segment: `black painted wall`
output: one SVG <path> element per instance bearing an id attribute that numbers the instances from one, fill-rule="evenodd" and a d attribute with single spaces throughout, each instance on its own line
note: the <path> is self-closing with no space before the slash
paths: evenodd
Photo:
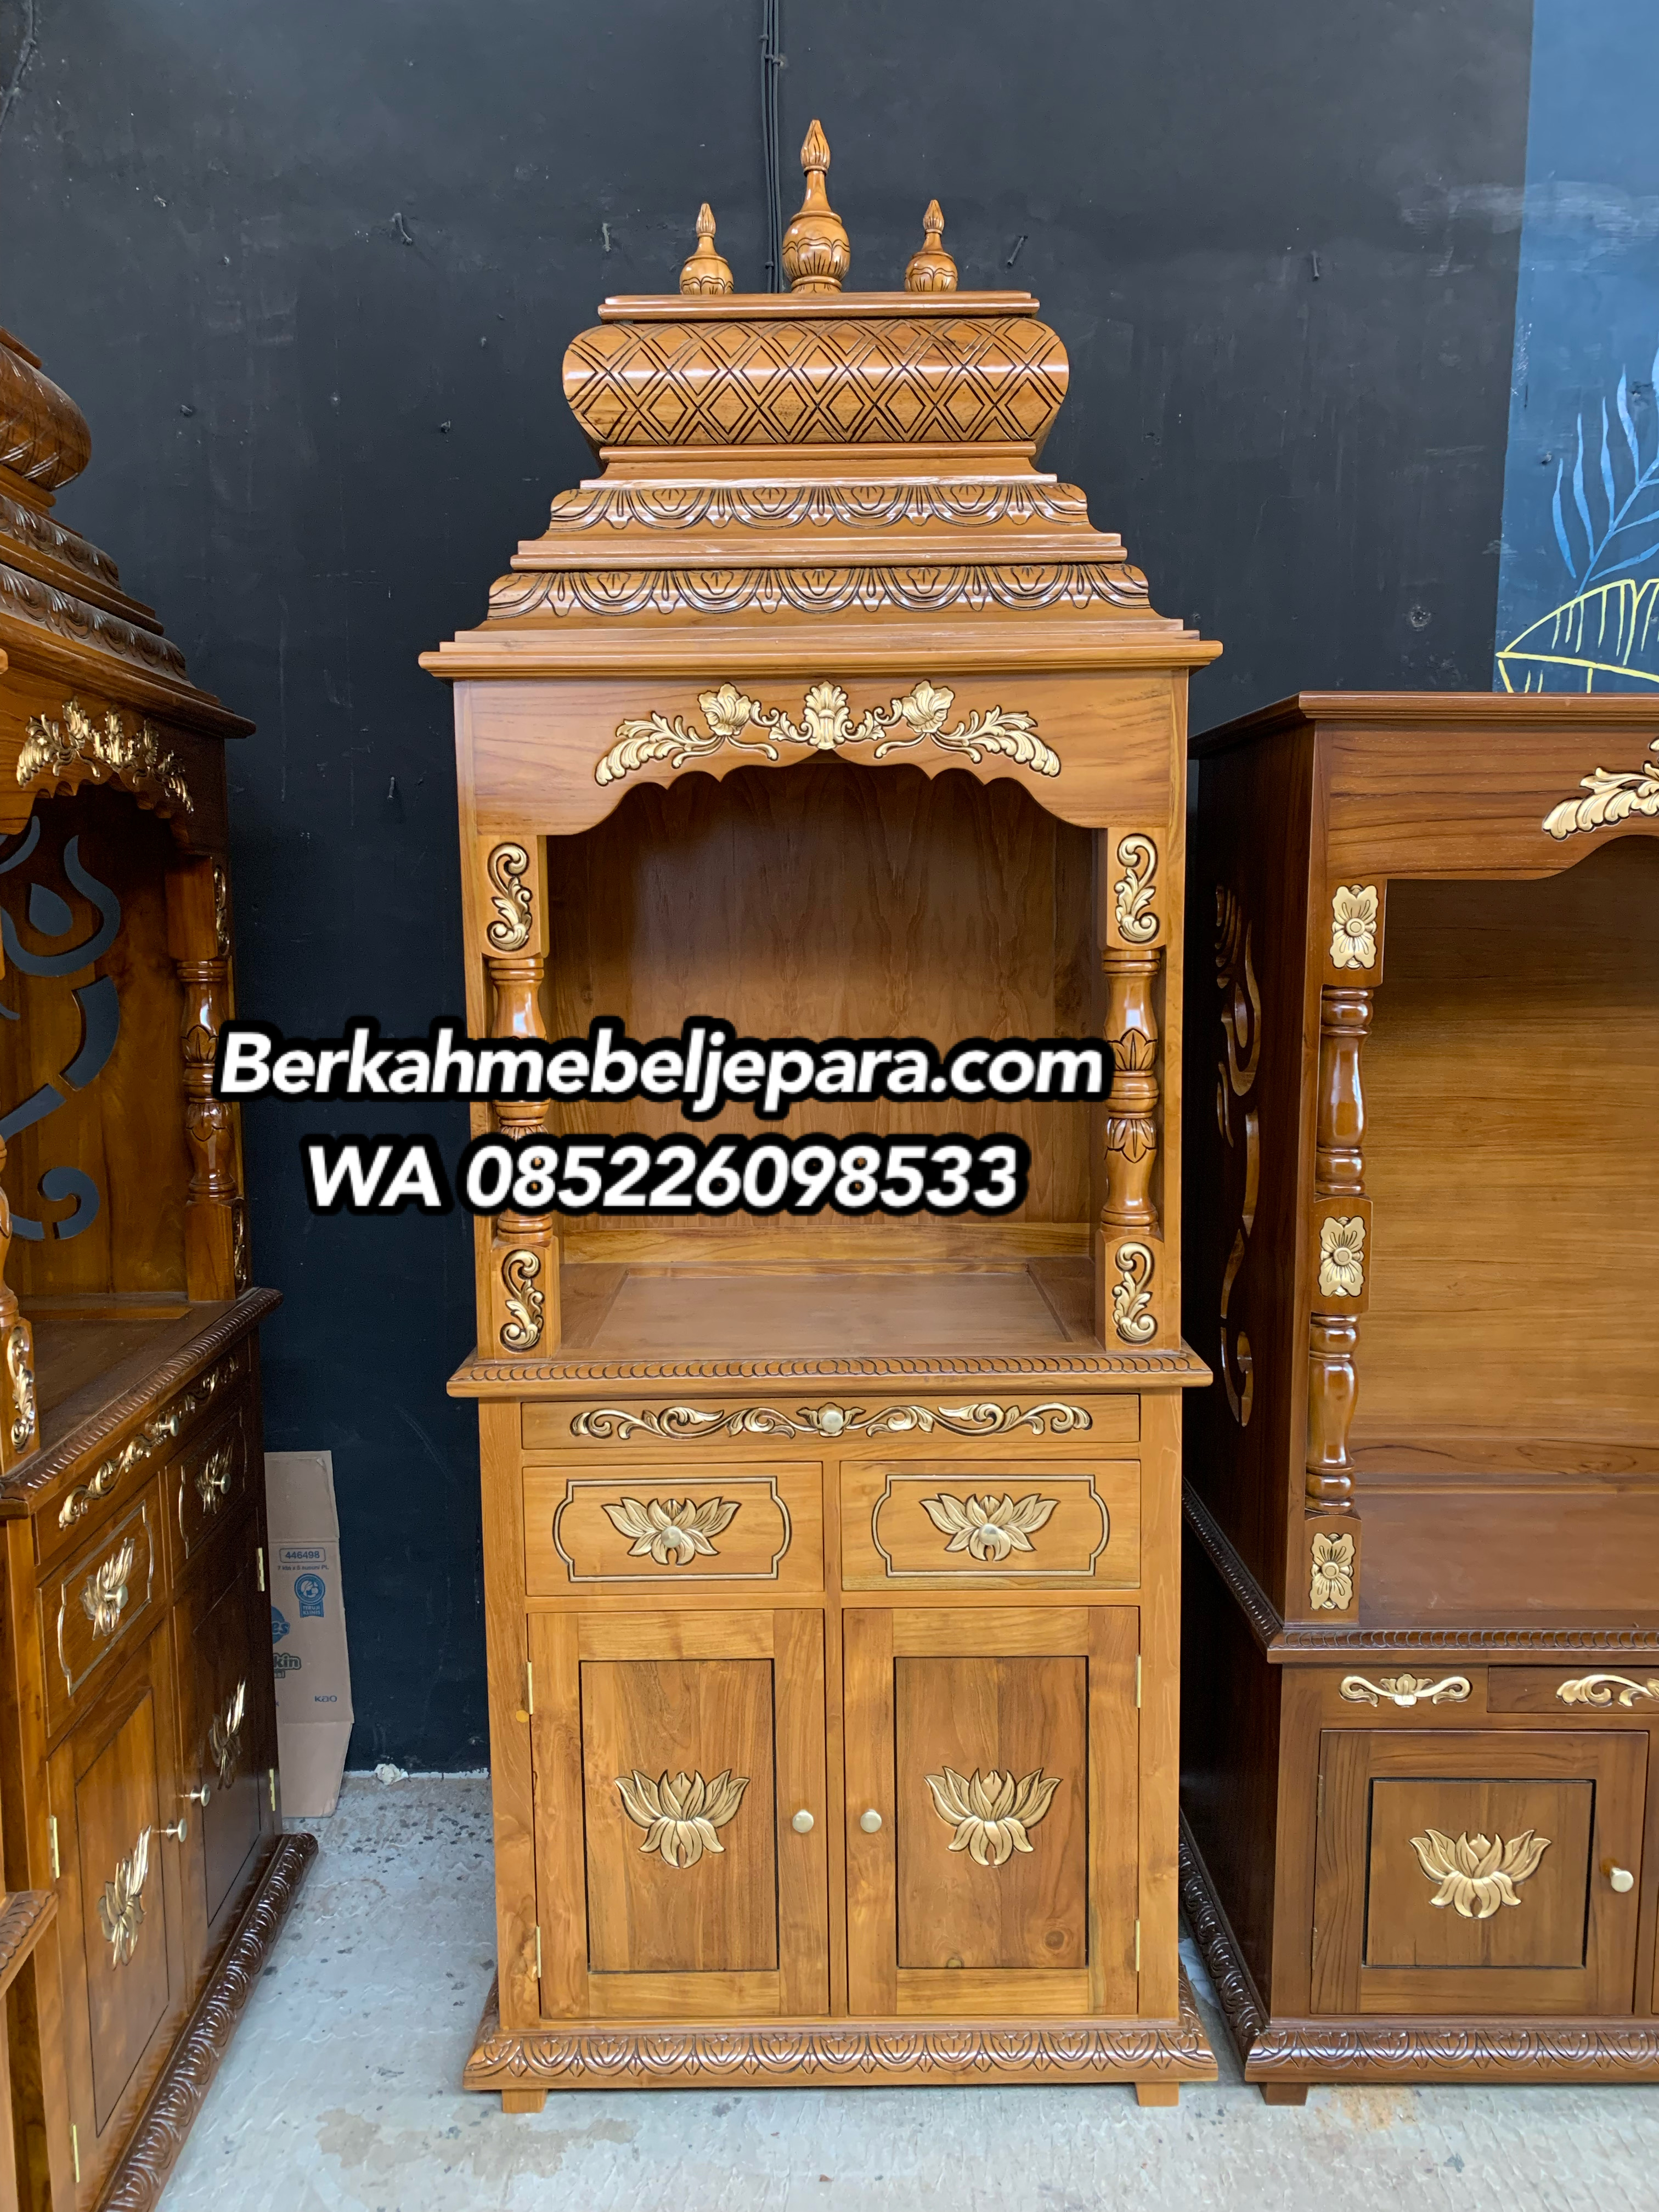
<path id="1" fill-rule="evenodd" d="M 241 1010 L 310 1034 L 362 1011 L 405 1033 L 461 1005 L 449 696 L 416 668 L 416 653 L 479 616 L 487 583 L 590 461 L 559 395 L 562 349 L 605 293 L 672 289 L 704 197 L 741 285 L 762 281 L 757 0 L 0 0 L 0 79 L 9 79 L 31 21 L 39 43 L 0 131 L 0 313 L 82 404 L 94 431 L 92 469 L 59 502 L 160 612 L 199 680 L 260 726 L 231 762 Z M 1226 657 L 1194 686 L 1195 727 L 1304 685 L 1486 687 L 1490 676 L 1530 27 L 1528 0 L 787 0 L 785 169 L 815 112 L 833 143 L 832 199 L 852 231 L 855 283 L 896 286 L 935 192 L 966 284 L 1028 286 L 1070 349 L 1073 391 L 1045 457 L 1150 573 L 1155 603 L 1225 641 Z M 301 1202 L 296 1140 L 328 1115 L 273 1104 L 246 1116 L 255 1261 L 288 1302 L 265 1333 L 269 1443 L 334 1451 L 358 1721 L 352 1764 L 480 1765 L 485 1722 L 474 1420 L 442 1388 L 471 1339 L 471 1246 L 465 1222 L 314 1220 Z M 428 1121 L 452 1155 L 465 1138 L 454 1108 Z"/>

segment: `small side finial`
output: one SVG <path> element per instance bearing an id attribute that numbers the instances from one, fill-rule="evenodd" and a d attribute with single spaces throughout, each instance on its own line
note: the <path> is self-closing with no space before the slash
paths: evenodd
<path id="1" fill-rule="evenodd" d="M 943 247 L 944 217 L 937 198 L 930 200 L 923 218 L 925 235 L 923 245 L 910 258 L 905 273 L 905 289 L 910 293 L 953 292 L 958 288 L 957 263 Z"/>
<path id="2" fill-rule="evenodd" d="M 730 295 L 734 289 L 732 273 L 728 264 L 718 252 L 714 243 L 716 226 L 709 204 L 704 202 L 700 209 L 696 225 L 698 244 L 691 258 L 682 267 L 678 287 L 682 295 Z"/>
<path id="3" fill-rule="evenodd" d="M 827 293 L 839 291 L 850 266 L 850 245 L 845 227 L 829 204 L 823 179 L 830 162 L 830 152 L 820 123 L 814 118 L 801 148 L 800 164 L 806 177 L 806 191 L 800 210 L 787 228 L 781 244 L 781 263 L 794 293 Z"/>

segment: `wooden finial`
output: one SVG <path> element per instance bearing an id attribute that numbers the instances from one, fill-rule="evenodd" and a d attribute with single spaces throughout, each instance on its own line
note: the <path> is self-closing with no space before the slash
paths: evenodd
<path id="1" fill-rule="evenodd" d="M 691 258 L 682 267 L 678 289 L 683 294 L 709 295 L 730 294 L 735 289 L 731 267 L 714 248 L 715 222 L 709 204 L 704 202 L 700 209 L 696 225 L 698 244 Z"/>
<path id="2" fill-rule="evenodd" d="M 910 293 L 954 292 L 957 288 L 957 264 L 943 247 L 944 217 L 937 198 L 930 200 L 924 216 L 924 245 L 909 258 L 905 275 L 905 289 Z"/>
<path id="3" fill-rule="evenodd" d="M 820 124 L 815 118 L 802 145 L 800 158 L 807 187 L 801 208 L 788 227 L 781 244 L 782 265 L 794 293 L 839 292 L 850 265 L 850 246 L 846 228 L 828 203 L 823 179 L 830 162 L 830 152 Z"/>

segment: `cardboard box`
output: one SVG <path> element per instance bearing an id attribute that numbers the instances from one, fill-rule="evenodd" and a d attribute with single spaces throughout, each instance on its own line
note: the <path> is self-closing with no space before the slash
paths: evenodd
<path id="1" fill-rule="evenodd" d="M 270 1590 L 278 1744 L 283 1812 L 292 1816 L 325 1816 L 336 1807 L 353 1717 L 331 1453 L 324 1451 L 265 1455 L 269 1533 L 271 1559 Z"/>

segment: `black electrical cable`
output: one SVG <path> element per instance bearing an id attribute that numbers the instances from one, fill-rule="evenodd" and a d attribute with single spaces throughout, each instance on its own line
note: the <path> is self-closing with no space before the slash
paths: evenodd
<path id="1" fill-rule="evenodd" d="M 775 292 L 782 289 L 781 246 L 783 228 L 780 147 L 780 76 L 784 65 L 781 46 L 781 0 L 763 0 L 761 43 L 761 129 L 764 175 L 763 196 L 768 228 L 766 260 L 767 289 Z"/>

